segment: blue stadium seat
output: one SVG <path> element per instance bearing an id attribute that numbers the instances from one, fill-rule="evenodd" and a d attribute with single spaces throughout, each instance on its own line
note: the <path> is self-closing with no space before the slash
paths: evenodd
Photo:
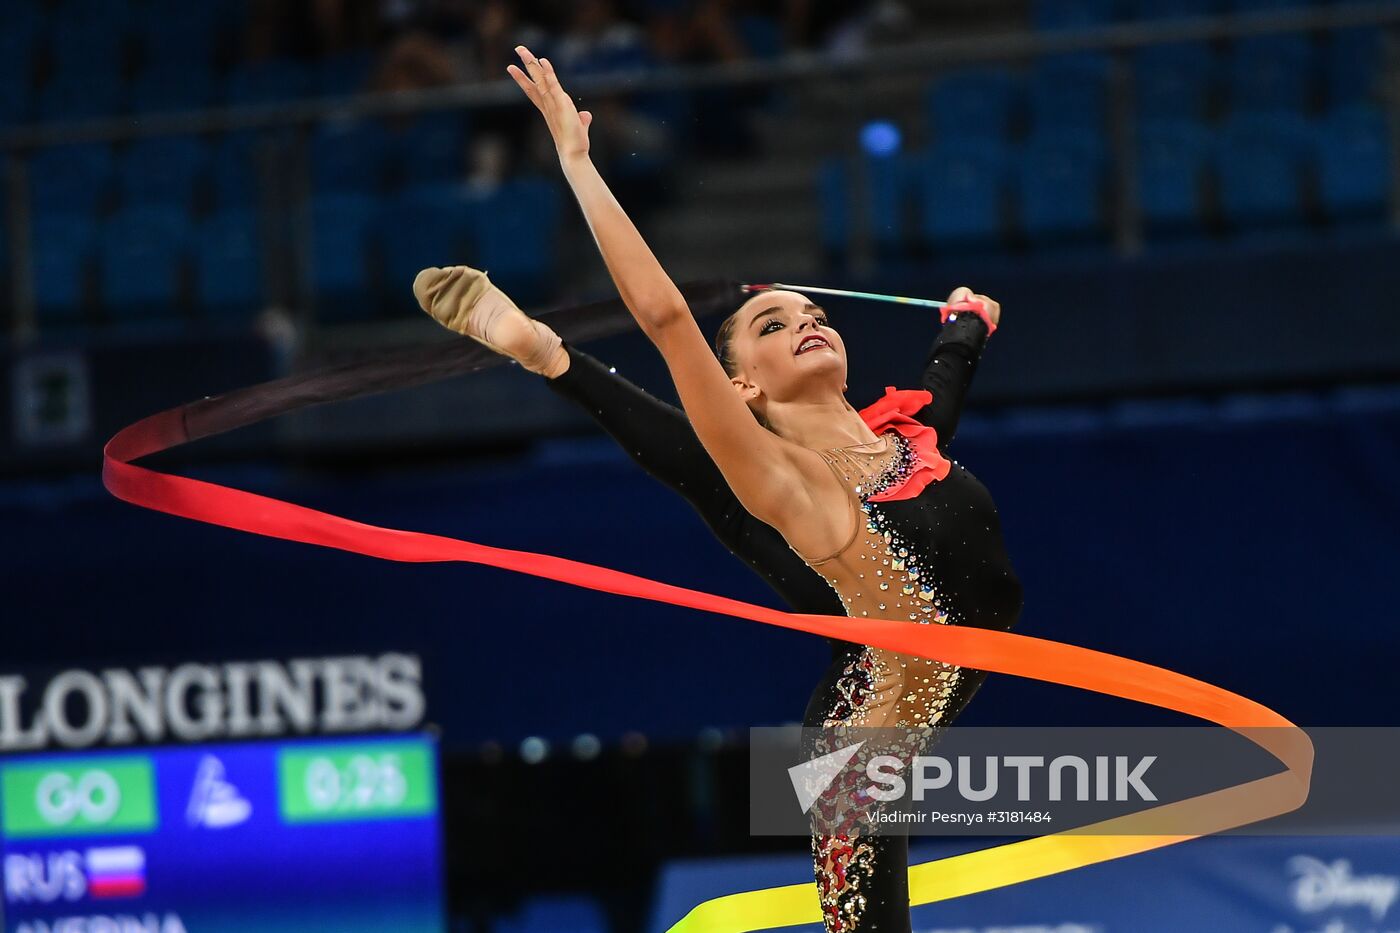
<path id="1" fill-rule="evenodd" d="M 229 74 L 225 81 L 225 99 L 227 104 L 240 106 L 277 103 L 312 96 L 311 77 L 306 67 L 297 62 L 285 60 L 270 60 L 242 65 Z"/>
<path id="2" fill-rule="evenodd" d="M 314 92 L 320 96 L 331 97 L 355 95 L 364 91 L 375 66 L 375 58 L 371 52 L 345 52 L 322 59 L 314 65 Z"/>
<path id="3" fill-rule="evenodd" d="M 1204 119 L 1215 78 L 1215 57 L 1205 43 L 1172 43 L 1144 47 L 1133 55 L 1134 82 L 1139 120 L 1181 119 Z"/>
<path id="4" fill-rule="evenodd" d="M 320 125 L 312 136 L 310 157 L 313 187 L 319 192 L 350 192 L 375 193 L 383 187 L 385 176 L 385 159 L 388 141 L 383 126 L 376 120 L 335 121 Z"/>
<path id="5" fill-rule="evenodd" d="M 94 18 L 88 18 L 88 14 L 72 14 L 63 10 L 55 20 L 58 26 L 50 33 L 54 67 L 58 75 L 67 79 L 79 79 L 87 81 L 120 80 L 125 57 L 125 32 L 121 20 L 112 18 L 105 12 L 97 13 Z"/>
<path id="6" fill-rule="evenodd" d="M 1203 127 L 1192 121 L 1163 121 L 1140 125 L 1138 142 L 1138 197 L 1144 225 L 1149 232 L 1185 232 L 1200 229 L 1202 220 L 1202 194 L 1211 160 L 1211 136 Z"/>
<path id="7" fill-rule="evenodd" d="M 655 62 L 641 32 L 618 30 L 609 42 L 603 43 L 577 42 L 567 38 L 557 40 L 553 53 L 544 53 L 565 77 L 604 74 L 631 71 L 649 67 Z"/>
<path id="8" fill-rule="evenodd" d="M 1008 136 L 1019 94 L 1019 83 L 1009 71 L 997 69 L 952 73 L 936 81 L 928 92 L 927 104 L 929 119 L 936 139 L 964 139 L 974 137 L 1003 139 Z"/>
<path id="9" fill-rule="evenodd" d="M 139 37 L 146 63 L 164 66 L 183 65 L 205 71 L 218 52 L 220 30 L 226 18 L 217 2 L 190 3 L 185 0 L 149 0 L 135 11 L 134 32 Z"/>
<path id="10" fill-rule="evenodd" d="M 52 15 L 61 20 L 101 21 L 105 17 L 114 28 L 123 29 L 129 25 L 132 15 L 133 0 L 59 0 L 51 6 Z"/>
<path id="11" fill-rule="evenodd" d="M 209 164 L 208 147 L 203 141 L 192 137 L 169 137 L 135 141 L 127 147 L 122 160 L 123 191 L 125 204 L 161 204 L 189 208 L 195 197 L 197 185 L 206 172 Z"/>
<path id="12" fill-rule="evenodd" d="M 1232 110 L 1236 112 L 1261 112 L 1274 111 L 1302 113 L 1307 106 L 1314 83 L 1316 58 L 1311 37 L 1290 34 L 1245 37 L 1236 41 L 1230 60 L 1229 73 L 1229 94 Z"/>
<path id="13" fill-rule="evenodd" d="M 1031 242 L 1080 241 L 1102 233 L 1104 228 L 1102 209 L 1104 174 L 1104 161 L 1100 139 L 1080 133 L 1067 132 L 1047 133 L 1028 139 L 1019 154 L 1020 210 L 1022 228 Z"/>
<path id="14" fill-rule="evenodd" d="M 180 267 L 192 233 L 186 212 L 180 208 L 143 206 L 124 209 L 108 219 L 102 226 L 100 248 L 100 282 L 103 307 L 115 317 L 141 318 L 168 316 L 174 314 L 178 291 Z"/>
<path id="15" fill-rule="evenodd" d="M 4 28 L 0 30 L 0 125 L 25 122 L 30 118 L 32 107 L 32 90 L 35 68 L 35 54 L 43 21 L 42 13 L 32 0 L 15 0 L 12 10 L 10 4 L 6 4 Z"/>
<path id="16" fill-rule="evenodd" d="M 324 194 L 313 198 L 311 242 L 312 280 L 320 313 L 325 320 L 350 319 L 365 316 L 373 306 L 371 294 L 371 237 L 377 217 L 378 201 L 365 195 L 341 194 Z"/>
<path id="17" fill-rule="evenodd" d="M 922 198 L 921 224 L 924 239 L 937 246 L 971 246 L 996 244 L 1001 238 L 1008 177 L 1007 149 L 999 143 L 974 140 L 950 140 L 933 148 L 922 157 L 921 188 Z"/>
<path id="18" fill-rule="evenodd" d="M 1302 178 L 1309 135 L 1306 123 L 1300 116 L 1285 114 L 1247 114 L 1234 117 L 1222 128 L 1216 151 L 1216 165 L 1220 183 L 1221 206 L 1228 221 L 1237 227 L 1266 226 L 1301 222 L 1302 217 Z"/>
<path id="19" fill-rule="evenodd" d="M 1130 7 L 1131 18 L 1149 21 L 1179 19 L 1207 16 L 1217 13 L 1219 4 L 1216 0 L 1132 0 Z"/>
<path id="20" fill-rule="evenodd" d="M 851 179 L 847 160 L 840 157 L 825 158 L 818 170 L 817 184 L 821 215 L 821 239 L 825 252 L 832 257 L 845 257 L 848 252 L 851 223 Z"/>
<path id="21" fill-rule="evenodd" d="M 206 109 L 217 103 L 218 88 L 205 62 L 186 64 L 162 61 L 147 67 L 133 82 L 131 88 L 131 109 L 137 113 L 151 113 Z"/>
<path id="22" fill-rule="evenodd" d="M 32 39 L 40 32 L 45 23 L 45 12 L 42 0 L 7 0 L 5 7 L 5 27 L 6 40 L 13 41 L 16 36 Z"/>
<path id="23" fill-rule="evenodd" d="M 14 125 L 27 122 L 32 118 L 33 100 L 31 88 L 32 60 L 30 53 L 17 50 L 14 55 L 9 55 L 0 47 L 0 126 Z"/>
<path id="24" fill-rule="evenodd" d="M 1305 9 L 1311 5 L 1311 0 L 1224 0 L 1224 11 L 1243 14 L 1273 12 L 1271 11 Z"/>
<path id="25" fill-rule="evenodd" d="M 472 264 L 489 272 L 494 281 L 521 303 L 545 301 L 553 291 L 561 225 L 562 201 L 559 184 L 552 179 L 523 177 L 507 181 L 483 198 L 479 208 L 471 215 Z"/>
<path id="26" fill-rule="evenodd" d="M 220 316 L 252 313 L 263 301 L 263 259 L 257 214 L 253 209 L 234 208 L 211 214 L 200 226 L 197 232 L 195 275 L 197 302 L 206 313 Z"/>
<path id="27" fill-rule="evenodd" d="M 420 114 L 412 125 L 393 139 L 392 147 L 399 152 L 402 176 L 406 184 L 413 185 L 438 181 L 444 182 L 459 179 L 465 175 L 467 158 L 466 151 L 467 125 L 465 116 L 455 111 Z"/>
<path id="28" fill-rule="evenodd" d="M 36 310 L 42 322 L 72 322 L 80 316 L 84 299 L 84 284 L 93 259 L 97 236 L 96 226 L 89 215 L 43 212 L 35 215 L 31 233 L 31 254 Z"/>
<path id="29" fill-rule="evenodd" d="M 101 144 L 75 144 L 37 150 L 29 163 L 32 210 L 37 214 L 48 212 L 95 214 L 109 192 L 113 173 L 113 159 L 109 147 Z"/>
<path id="30" fill-rule="evenodd" d="M 379 219 L 379 233 L 386 288 L 391 300 L 413 308 L 412 283 L 418 272 L 428 266 L 443 266 L 463 263 L 477 265 L 480 258 L 468 251 L 468 238 L 474 226 L 473 220 L 481 209 L 481 199 L 468 194 L 462 185 L 419 185 L 404 192 L 386 205 Z"/>
<path id="31" fill-rule="evenodd" d="M 919 209 L 921 177 L 919 157 L 913 154 L 902 153 L 889 156 L 864 156 L 861 161 L 866 191 L 867 224 L 878 255 L 884 258 L 895 258 L 904 255 L 914 235 L 915 210 Z"/>
<path id="32" fill-rule="evenodd" d="M 1358 105 L 1331 113 L 1318 127 L 1317 150 L 1319 169 L 1319 191 L 1326 212 L 1333 220 L 1375 219 L 1385 215 L 1391 195 L 1392 163 L 1389 130 L 1382 111 L 1367 105 Z"/>
<path id="33" fill-rule="evenodd" d="M 83 120 L 119 116 L 125 108 L 125 84 L 112 78 L 97 79 L 86 75 L 60 74 L 48 80 L 38 95 L 37 115 L 42 121 L 55 122 Z"/>
<path id="34" fill-rule="evenodd" d="M 1114 0 L 1036 0 L 1033 6 L 1032 19 L 1036 28 L 1046 30 L 1086 28 L 1110 24 L 1116 19 L 1119 12 L 1119 4 Z"/>
<path id="35" fill-rule="evenodd" d="M 214 147 L 212 173 L 215 203 L 222 208 L 244 207 L 255 204 L 259 195 L 259 171 L 258 154 L 265 137 L 254 131 L 228 133 L 219 138 Z"/>
<path id="36" fill-rule="evenodd" d="M 747 14 L 738 17 L 735 24 L 737 32 L 745 46 L 754 57 L 762 59 L 772 59 L 781 56 L 784 50 L 784 44 L 782 26 L 776 19 L 770 16 L 755 14 Z"/>
<path id="37" fill-rule="evenodd" d="M 1038 63 L 1033 72 L 1030 90 L 1031 126 L 1033 134 L 1054 133 L 1068 127 L 1081 128 L 1090 132 L 1102 132 L 1107 112 L 1109 58 L 1101 53 L 1075 53 L 1047 58 Z"/>
<path id="38" fill-rule="evenodd" d="M 1335 31 L 1328 34 L 1325 61 L 1329 107 L 1333 109 L 1379 99 L 1381 93 L 1380 80 L 1382 72 L 1382 30 L 1373 26 Z"/>

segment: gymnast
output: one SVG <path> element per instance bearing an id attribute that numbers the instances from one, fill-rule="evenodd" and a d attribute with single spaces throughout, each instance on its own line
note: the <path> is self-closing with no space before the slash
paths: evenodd
<path id="1" fill-rule="evenodd" d="M 999 304 L 964 287 L 953 292 L 923 374 L 924 390 L 894 391 L 860 412 L 845 401 L 847 349 L 822 308 L 794 290 L 761 290 L 721 323 L 711 350 L 680 292 L 661 267 L 588 158 L 589 112 L 578 112 L 549 63 L 518 47 L 524 67 L 507 70 L 548 123 L 562 166 L 625 305 L 664 357 L 685 411 L 653 398 L 520 311 L 482 272 L 463 266 L 423 270 L 413 285 L 419 302 L 440 324 L 487 345 L 547 379 L 553 390 L 583 406 L 647 472 L 683 495 L 728 549 L 756 570 L 795 611 L 1008 630 L 1015 624 L 1022 606 L 1021 588 L 1005 551 L 996 508 L 987 490 L 970 472 L 945 456 L 982 350 L 1000 318 Z M 832 660 L 808 702 L 803 725 L 877 727 L 925 732 L 951 724 L 986 677 L 984 672 L 850 642 L 832 642 Z M 811 851 L 825 928 L 845 933 L 910 930 L 907 837 L 865 833 L 821 820 L 815 809 Z"/>

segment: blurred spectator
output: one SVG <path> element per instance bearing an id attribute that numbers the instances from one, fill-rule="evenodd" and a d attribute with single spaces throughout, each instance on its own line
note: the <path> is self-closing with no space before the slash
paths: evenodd
<path id="1" fill-rule="evenodd" d="M 838 42 L 845 48 L 859 48 L 881 24 L 888 26 L 897 0 L 884 0 L 882 15 L 862 15 L 870 4 L 843 0 L 397 0 L 250 0 L 249 53 L 254 59 L 352 57 L 377 48 L 358 85 L 375 92 L 402 93 L 480 81 L 501 81 L 520 44 L 550 57 L 562 75 L 575 78 L 679 64 L 715 64 L 780 54 L 782 49 Z M 619 187 L 659 197 L 677 150 L 737 155 L 749 152 L 753 143 L 747 113 L 767 102 L 771 89 L 711 88 L 692 91 L 648 92 L 632 96 L 593 97 L 587 103 L 597 117 L 593 134 L 596 157 L 618 180 Z M 548 169 L 552 155 L 533 112 L 520 102 L 473 111 L 469 136 L 468 177 L 475 184 L 492 186 L 517 170 Z M 354 89 L 349 80 L 336 86 Z"/>
<path id="2" fill-rule="evenodd" d="M 572 15 L 565 31 L 553 45 L 551 60 L 562 73 L 579 74 L 608 72 L 646 65 L 650 59 L 644 34 L 638 26 L 621 18 L 613 0 L 579 0 L 574 4 Z"/>
<path id="3" fill-rule="evenodd" d="M 844 0 L 783 0 L 784 28 L 789 45 L 799 48 L 819 48 L 824 46 L 831 31 L 849 18 L 854 9 L 865 5 L 851 3 Z"/>
<path id="4" fill-rule="evenodd" d="M 253 60 L 285 57 L 310 58 L 329 56 L 353 48 L 363 48 L 376 41 L 379 22 L 376 0 L 250 0 L 248 57 Z"/>
<path id="5" fill-rule="evenodd" d="M 460 64 L 441 42 L 428 33 L 414 31 L 399 37 L 388 49 L 374 75 L 372 89 L 378 92 L 402 92 L 453 85 L 460 82 L 464 77 Z"/>
<path id="6" fill-rule="evenodd" d="M 468 47 L 462 52 L 473 64 L 478 75 L 485 80 L 504 78 L 506 66 L 515 61 L 514 47 L 522 44 L 532 48 L 540 48 L 548 40 L 545 31 L 533 22 L 521 16 L 517 4 L 508 0 L 481 0 L 475 6 L 472 28 L 467 39 Z"/>
<path id="7" fill-rule="evenodd" d="M 404 92 L 480 80 L 504 79 L 506 64 L 514 59 L 514 46 L 523 44 L 539 48 L 546 35 L 540 28 L 519 18 L 516 4 L 501 0 L 441 0 L 437 2 L 394 0 L 383 7 L 390 30 L 402 30 L 387 48 L 371 87 L 378 92 Z M 473 113 L 469 181 L 478 186 L 491 187 L 503 180 L 512 170 L 531 159 L 530 141 L 534 130 L 534 114 L 517 105 L 485 108 Z"/>
<path id="8" fill-rule="evenodd" d="M 825 34 L 822 43 L 825 50 L 838 60 L 851 58 L 874 46 L 897 40 L 908 32 L 913 22 L 913 16 L 903 0 L 880 0 L 871 4 L 857 5 L 849 9 L 846 17 L 832 24 Z"/>
<path id="9" fill-rule="evenodd" d="M 758 50 L 749 47 L 738 28 L 739 17 L 758 15 L 777 21 L 776 12 L 765 9 L 772 4 L 736 2 L 732 0 L 666 0 L 651 4 L 651 13 L 647 21 L 650 43 L 658 57 L 668 62 L 696 64 L 735 61 L 753 56 Z"/>
<path id="10" fill-rule="evenodd" d="M 572 7 L 572 14 L 562 35 L 553 42 L 549 58 L 563 76 L 569 77 L 604 74 L 651 67 L 657 62 L 642 28 L 622 17 L 614 0 L 580 0 Z M 621 97 L 614 96 L 588 101 L 596 119 L 590 136 L 595 159 L 616 177 L 620 190 L 640 201 L 650 194 L 660 166 L 671 153 L 671 136 L 658 118 L 638 110 Z M 631 190 L 632 185 L 646 190 Z"/>

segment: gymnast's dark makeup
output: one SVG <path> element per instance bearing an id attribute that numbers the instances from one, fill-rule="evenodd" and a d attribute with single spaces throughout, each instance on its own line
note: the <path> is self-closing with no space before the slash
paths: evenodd
<path id="1" fill-rule="evenodd" d="M 825 309 L 797 291 L 777 290 L 754 296 L 740 308 L 727 344 L 730 375 L 750 406 L 793 400 L 825 387 L 840 391 L 844 389 L 847 369 L 846 349 L 839 333 L 830 326 L 830 318 Z"/>

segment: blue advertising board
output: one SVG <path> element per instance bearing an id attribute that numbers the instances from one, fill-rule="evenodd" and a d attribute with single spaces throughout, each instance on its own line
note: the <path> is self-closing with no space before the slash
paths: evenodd
<path id="1" fill-rule="evenodd" d="M 913 933 L 1288 933 L 1400 933 L 1400 846 L 1394 836 L 1220 836 L 1208 837 L 1011 886 L 913 908 Z M 733 892 L 812 881 L 811 857 L 802 855 L 678 861 L 661 869 L 649 933 L 662 933 L 701 901 Z M 910 860 L 915 863 L 987 847 L 999 839 L 913 840 Z M 785 928 L 785 933 L 822 933 L 820 923 Z"/>

